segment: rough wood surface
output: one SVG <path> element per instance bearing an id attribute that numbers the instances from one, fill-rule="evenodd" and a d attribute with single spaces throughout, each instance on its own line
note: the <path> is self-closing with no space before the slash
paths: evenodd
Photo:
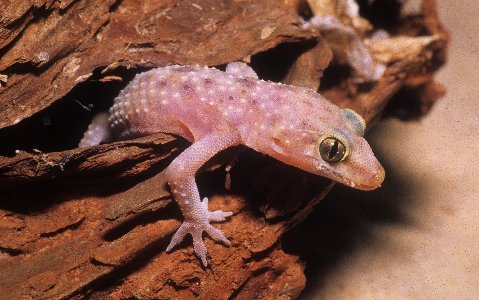
<path id="1" fill-rule="evenodd" d="M 236 148 L 219 156 L 198 177 L 200 190 L 210 197 L 210 208 L 234 211 L 232 219 L 219 225 L 233 244 L 227 248 L 206 239 L 211 265 L 206 269 L 201 267 L 188 242 L 169 255 L 164 251 L 171 235 L 180 224 L 181 216 L 165 185 L 161 170 L 188 145 L 185 141 L 163 134 L 84 149 L 75 149 L 45 153 L 37 149 L 65 149 L 67 144 L 53 136 L 30 147 L 17 148 L 16 140 L 33 140 L 39 116 L 61 114 L 64 119 L 74 118 L 75 110 L 63 109 L 63 103 L 71 101 L 79 90 L 93 99 L 95 108 L 106 106 L 111 99 L 95 99 L 96 93 L 111 88 L 110 82 L 120 82 L 114 93 L 118 92 L 130 72 L 170 64 L 189 64 L 220 65 L 241 59 L 250 60 L 261 76 L 316 89 L 340 106 L 356 109 L 373 125 L 385 109 L 388 114 L 407 118 L 423 115 L 444 92 L 443 88 L 432 80 L 433 73 L 444 61 L 448 36 L 438 21 L 434 1 L 424 1 L 424 15 L 397 18 L 391 24 L 395 35 L 420 36 L 435 36 L 434 40 L 410 51 L 409 55 L 389 62 L 384 76 L 377 83 L 359 84 L 354 82 L 343 67 L 332 64 L 332 52 L 316 30 L 302 30 L 298 14 L 307 6 L 305 1 L 225 1 L 203 0 L 193 1 L 94 1 L 86 0 L 40 1 L 7 1 L 0 4 L 0 82 L 0 135 L 1 141 L 0 178 L 0 294 L 11 298 L 58 299 L 90 297 L 94 299 L 114 298 L 170 299 L 211 298 L 265 299 L 296 298 L 305 285 L 304 264 L 297 256 L 283 252 L 280 241 L 283 233 L 304 219 L 334 185 L 329 181 L 303 172 L 248 150 Z M 72 135 L 80 136 L 83 129 L 72 124 Z M 98 82 L 94 90 L 89 90 L 88 82 Z M 223 161 L 234 167 L 226 173 Z"/>

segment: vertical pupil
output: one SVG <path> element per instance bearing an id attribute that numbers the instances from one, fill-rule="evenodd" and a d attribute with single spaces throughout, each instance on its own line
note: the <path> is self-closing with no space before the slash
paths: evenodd
<path id="1" fill-rule="evenodd" d="M 338 146 L 338 141 L 336 140 L 334 140 L 334 142 L 328 154 L 328 158 L 331 159 L 333 159 L 336 155 L 338 151 L 339 145 Z"/>

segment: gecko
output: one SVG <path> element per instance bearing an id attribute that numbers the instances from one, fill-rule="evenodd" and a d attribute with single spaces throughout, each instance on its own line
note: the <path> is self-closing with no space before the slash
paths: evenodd
<path id="1" fill-rule="evenodd" d="M 203 265 L 207 267 L 207 249 L 203 241 L 204 232 L 214 240 L 229 247 L 230 243 L 221 230 L 212 226 L 209 222 L 224 221 L 233 213 L 220 210 L 208 211 L 208 198 L 201 199 L 195 179 L 196 173 L 201 166 L 217 153 L 232 146 L 243 145 L 288 164 L 317 175 L 323 176 L 357 189 L 370 190 L 377 188 L 384 181 L 385 171 L 374 155 L 369 145 L 363 136 L 366 124 L 362 117 L 352 110 L 338 107 L 313 90 L 269 81 L 260 80 L 252 68 L 241 62 L 228 63 L 225 71 L 202 66 L 176 65 L 161 67 L 138 74 L 118 95 L 109 111 L 96 115 L 79 143 L 79 147 L 93 146 L 105 142 L 131 138 L 162 132 L 180 136 L 191 142 L 190 146 L 176 157 L 164 171 L 169 186 L 185 220 L 173 235 L 165 251 L 170 252 L 188 234 L 192 235 L 194 251 Z"/>

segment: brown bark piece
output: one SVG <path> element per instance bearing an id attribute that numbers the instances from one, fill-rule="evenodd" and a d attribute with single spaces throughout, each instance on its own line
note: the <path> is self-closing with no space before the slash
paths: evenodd
<path id="1" fill-rule="evenodd" d="M 208 268 L 203 268 L 194 254 L 188 239 L 169 254 L 165 253 L 166 246 L 181 220 L 179 209 L 172 200 L 161 172 L 189 143 L 166 134 L 86 148 L 48 153 L 19 151 L 15 157 L 0 157 L 0 294 L 11 298 L 56 299 L 80 298 L 105 299 L 192 299 L 288 299 L 298 297 L 305 285 L 304 264 L 295 255 L 283 253 L 280 240 L 285 231 L 304 219 L 334 185 L 331 181 L 309 174 L 249 151 L 240 153 L 231 172 L 231 191 L 224 190 L 224 170 L 216 163 L 214 172 L 205 172 L 198 176 L 200 191 L 210 197 L 210 209 L 231 211 L 235 214 L 225 222 L 215 224 L 231 241 L 231 247 L 225 247 L 205 237 L 209 253 Z M 403 20 L 398 32 L 413 37 L 425 32 L 436 39 L 405 56 L 390 61 L 384 75 L 378 82 L 361 85 L 350 79 L 347 72 L 332 72 L 336 66 L 331 64 L 331 51 L 318 32 L 300 30 L 298 13 L 289 6 L 304 7 L 301 1 L 216 1 L 212 0 L 184 1 L 104 1 L 72 0 L 68 1 L 19 1 L 2 4 L 4 12 L 0 21 L 0 75 L 8 76 L 0 88 L 0 128 L 10 126 L 61 101 L 73 89 L 92 78 L 102 83 L 122 80 L 120 68 L 143 68 L 175 64 L 219 65 L 253 56 L 284 43 L 296 44 L 303 49 L 288 68 L 282 81 L 316 89 L 340 106 L 353 108 L 363 115 L 370 125 L 379 118 L 387 105 L 394 112 L 394 94 L 406 89 L 420 101 L 423 114 L 444 93 L 443 88 L 432 80 L 433 73 L 444 61 L 448 35 L 437 20 L 433 1 L 425 1 L 425 15 Z"/>
<path id="2" fill-rule="evenodd" d="M 324 71 L 328 66 L 332 59 L 332 52 L 330 48 L 324 40 L 320 40 L 315 46 L 300 55 L 290 69 L 284 81 L 287 84 L 298 86 L 306 87 L 314 90 L 318 90 L 320 85 L 320 80 L 324 73 Z"/>

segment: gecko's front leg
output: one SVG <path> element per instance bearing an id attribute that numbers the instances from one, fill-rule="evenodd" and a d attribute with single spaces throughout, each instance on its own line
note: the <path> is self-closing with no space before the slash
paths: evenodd
<path id="1" fill-rule="evenodd" d="M 204 266 L 207 266 L 207 250 L 203 242 L 202 237 L 203 230 L 216 241 L 220 241 L 229 246 L 230 244 L 228 240 L 221 231 L 210 225 L 210 221 L 221 221 L 232 214 L 231 212 L 217 211 L 209 212 L 208 207 L 208 200 L 206 197 L 201 202 L 198 189 L 195 180 L 195 176 L 198 169 L 215 154 L 229 147 L 240 144 L 241 138 L 237 132 L 220 133 L 211 134 L 195 142 L 187 149 L 176 158 L 172 162 L 165 171 L 169 185 L 176 201 L 179 205 L 185 219 L 183 223 L 173 236 L 166 250 L 169 251 L 176 245 L 182 241 L 187 234 L 191 234 L 193 239 L 193 244 L 195 252 L 201 260 Z"/>

